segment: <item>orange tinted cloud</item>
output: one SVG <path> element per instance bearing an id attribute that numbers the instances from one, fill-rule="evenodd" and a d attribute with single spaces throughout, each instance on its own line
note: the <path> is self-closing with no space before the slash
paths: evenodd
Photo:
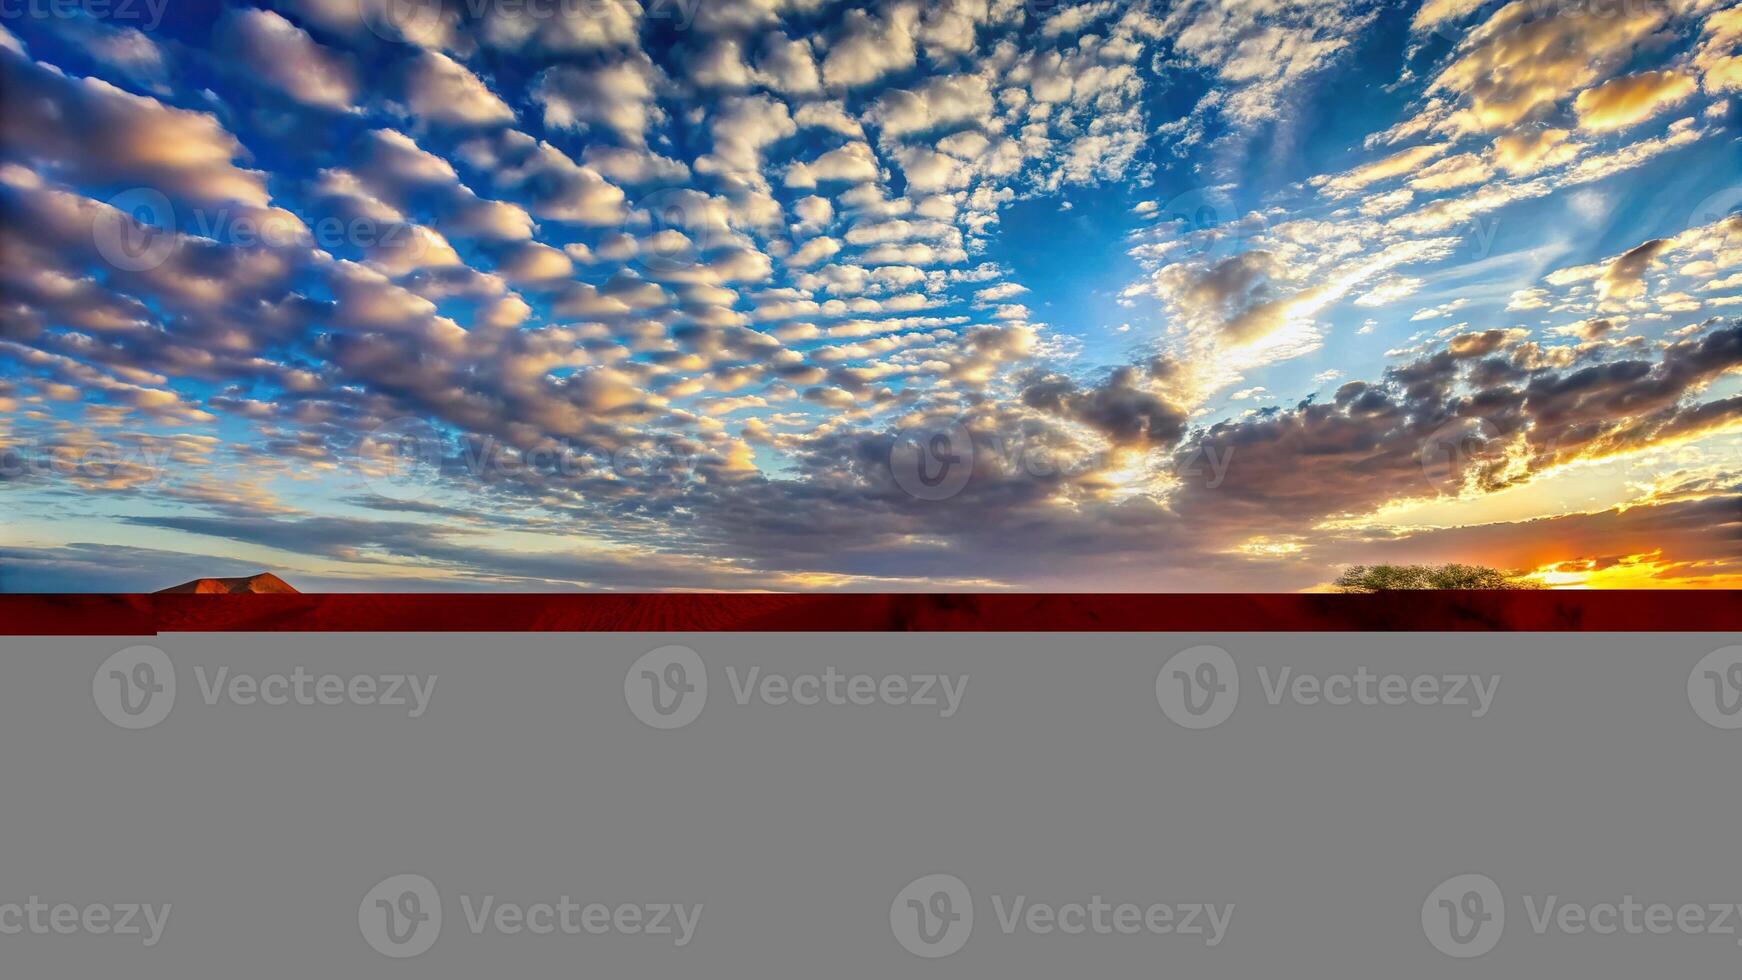
<path id="1" fill-rule="evenodd" d="M 1697 85 L 1692 77 L 1673 70 L 1643 72 L 1614 79 L 1582 92 L 1574 102 L 1581 130 L 1610 131 L 1626 128 L 1644 121 L 1693 94 Z"/>

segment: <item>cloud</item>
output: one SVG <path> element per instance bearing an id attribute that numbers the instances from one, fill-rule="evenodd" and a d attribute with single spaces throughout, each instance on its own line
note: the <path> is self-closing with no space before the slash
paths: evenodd
<path id="1" fill-rule="evenodd" d="M 486 84 L 463 65 L 440 52 L 424 51 L 410 62 L 406 70 L 403 90 L 406 105 L 411 114 L 419 119 L 442 125 L 475 126 L 512 122 L 515 114 Z"/>
<path id="2" fill-rule="evenodd" d="M 505 253 L 497 262 L 495 271 L 512 282 L 523 283 L 547 282 L 564 278 L 572 274 L 573 266 L 569 257 L 561 251 L 536 242 L 526 242 L 516 246 Z"/>
<path id="3" fill-rule="evenodd" d="M 795 268 L 807 268 L 832 257 L 840 251 L 840 243 L 835 239 L 827 237 L 819 237 L 807 241 L 788 258 L 787 264 Z"/>
<path id="4" fill-rule="evenodd" d="M 1385 306 L 1411 296 L 1424 285 L 1424 281 L 1416 277 L 1388 277 L 1381 280 L 1371 289 L 1357 298 L 1354 302 L 1357 306 L 1374 307 Z"/>
<path id="5" fill-rule="evenodd" d="M 1676 587 L 1685 588 L 1726 588 L 1734 583 L 1738 566 L 1734 530 L 1736 508 L 1742 501 L 1734 484 L 1719 480 L 1688 479 L 1683 484 L 1649 492 L 1620 506 L 1552 516 L 1390 534 L 1363 529 L 1320 544 L 1313 553 L 1321 569 L 1360 563 L 1479 563 L 1507 569 L 1557 571 L 1557 583 L 1604 588 Z"/>
<path id="6" fill-rule="evenodd" d="M 847 9 L 840 32 L 828 47 L 822 63 L 823 80 L 830 89 L 852 89 L 868 84 L 891 72 L 912 67 L 916 62 L 917 48 L 914 34 L 918 21 L 918 5 L 909 3 L 893 3 L 877 16 L 858 8 Z"/>
<path id="7" fill-rule="evenodd" d="M 56 547 L 0 546 L 0 593 L 68 593 L 91 592 L 135 593 L 152 592 L 201 577 L 237 577 L 259 573 L 257 563 L 225 556 L 136 548 L 110 543 L 78 542 Z"/>
<path id="8" fill-rule="evenodd" d="M 697 172 L 754 175 L 759 180 L 764 147 L 796 133 L 797 128 L 785 103 L 764 95 L 726 97 L 712 117 L 713 153 L 697 159 Z"/>
<path id="9" fill-rule="evenodd" d="M 896 156 L 910 188 L 920 192 L 934 192 L 964 188 L 971 182 L 974 170 L 958 158 L 920 146 L 907 146 L 897 151 Z"/>
<path id="10" fill-rule="evenodd" d="M 1711 94 L 1742 91 L 1742 12 L 1733 6 L 1714 11 L 1706 20 L 1702 28 L 1702 37 L 1693 62 L 1702 72 L 1701 79 L 1703 88 Z"/>
<path id="11" fill-rule="evenodd" d="M 1735 399 L 1699 404 L 1685 401 L 1712 378 L 1742 363 L 1742 325 L 1729 325 L 1705 336 L 1671 345 L 1657 362 L 1628 360 L 1564 371 L 1513 371 L 1508 383 L 1465 389 L 1471 379 L 1498 366 L 1484 359 L 1506 339 L 1487 335 L 1391 369 L 1381 384 L 1352 381 L 1340 387 L 1330 402 L 1214 425 L 1180 452 L 1233 458 L 1226 481 L 1213 490 L 1188 483 L 1177 505 L 1188 518 L 1254 531 L 1310 524 L 1330 517 L 1367 514 L 1389 501 L 1460 492 L 1488 492 L 1527 480 L 1564 463 L 1641 449 L 1742 420 L 1742 402 Z M 1446 445 L 1456 447 L 1450 472 L 1444 472 Z"/>
<path id="12" fill-rule="evenodd" d="M 1479 156 L 1473 153 L 1461 153 L 1440 160 L 1419 170 L 1408 182 L 1410 187 L 1421 192 L 1435 192 L 1484 183 L 1490 179 L 1492 172 L 1486 162 Z"/>
<path id="13" fill-rule="evenodd" d="M 1115 369 L 1104 383 L 1085 390 L 1068 378 L 1052 376 L 1035 379 L 1022 390 L 1021 399 L 1028 407 L 1073 419 L 1105 435 L 1115 446 L 1140 445 L 1173 446 L 1185 431 L 1187 415 L 1184 409 L 1166 399 L 1158 389 L 1173 373 L 1174 365 L 1159 359 L 1142 366 L 1123 366 Z"/>
<path id="14" fill-rule="evenodd" d="M 971 74 L 933 78 L 916 89 L 893 89 L 881 97 L 867 112 L 865 119 L 880 128 L 886 138 L 906 135 L 964 122 L 983 122 L 991 116 L 993 107 L 992 96 L 986 79 Z"/>
<path id="15" fill-rule="evenodd" d="M 1698 85 L 1692 77 L 1673 70 L 1643 72 L 1614 79 L 1580 93 L 1574 104 L 1581 129 L 1600 132 L 1627 128 L 1650 118 L 1693 94 Z"/>
<path id="16" fill-rule="evenodd" d="M 1437 126 L 1449 132 L 1494 132 L 1543 118 L 1563 100 L 1624 64 L 1638 46 L 1665 24 L 1667 9 L 1650 4 L 1628 5 L 1616 9 L 1580 4 L 1538 8 L 1517 2 L 1500 10 L 1461 44 L 1453 61 L 1433 79 L 1428 92 L 1458 95 L 1465 103 Z"/>
<path id="17" fill-rule="evenodd" d="M 1427 144 L 1399 151 L 1379 160 L 1363 165 L 1341 174 L 1313 178 L 1312 183 L 1333 197 L 1346 197 L 1374 184 L 1416 171 L 1426 163 L 1444 154 L 1448 148 L 1445 144 Z"/>
<path id="18" fill-rule="evenodd" d="M 494 178 L 497 185 L 528 197 L 530 210 L 540 217 L 593 226 L 616 225 L 625 219 L 626 194 L 592 169 L 578 164 L 551 144 L 516 134 L 506 139 L 505 154 Z"/>
<path id="19" fill-rule="evenodd" d="M 603 0 L 588 19 L 431 6 L 383 39 L 378 1 L 288 0 L 272 13 L 242 7 L 172 41 L 66 24 L 24 27 L 26 39 L 115 84 L 33 63 L 0 35 L 8 111 L 0 125 L 0 434 L 108 445 L 143 427 L 179 430 L 199 451 L 149 495 L 133 479 L 32 484 L 31 509 L 84 493 L 129 495 L 126 513 L 169 541 L 205 540 L 212 555 L 263 550 L 326 581 L 674 587 L 1295 587 L 1323 580 L 1326 560 L 1368 547 L 1455 548 L 1389 516 L 1429 499 L 1476 523 L 1523 507 L 1504 488 L 1569 479 L 1565 464 L 1642 455 L 1640 486 L 1672 445 L 1706 461 L 1742 423 L 1734 323 L 1694 320 L 1729 300 L 1741 264 L 1715 195 L 1696 222 L 1649 203 L 1613 216 L 1651 241 L 1620 255 L 1600 253 L 1588 201 L 1633 199 L 1644 161 L 1709 163 L 1730 131 L 1711 93 L 1724 83 L 1730 18 L 1710 3 L 1605 13 L 1444 0 L 1422 6 L 1401 72 L 1350 56 L 1380 14 L 1373 4 L 1312 0 L 1290 7 L 1188 0 L 1162 8 L 1098 1 L 1043 12 L 1006 0 L 832 6 L 811 0 L 662 5 Z M 346 494 L 377 447 L 364 433 L 405 417 L 428 419 L 443 436 L 441 503 L 419 508 Z M 894 481 L 889 458 L 899 433 L 934 417 L 960 419 L 976 445 L 970 484 L 953 500 L 917 502 Z M 475 480 L 463 457 L 487 442 L 514 454 L 581 447 L 674 455 L 683 477 L 527 470 Z M 131 270 L 103 256 L 98 227 L 150 235 L 116 192 L 159 186 L 175 211 L 163 263 Z M 1324 81 L 1412 112 L 1344 160 L 1349 133 L 1304 126 Z M 1422 445 L 1475 417 L 1490 424 L 1455 485 L 1423 478 Z M 563 554 L 515 554 L 499 535 L 559 528 L 584 545 Z M 307 480 L 306 514 L 253 489 L 281 479 Z M 1334 341 L 1358 378 L 1330 391 L 1320 346 Z M 1722 172 L 1687 166 L 1688 194 L 1710 195 Z M 235 234 L 235 217 L 284 232 L 263 243 Z M 1108 287 L 1129 258 L 1143 278 L 1122 293 Z M 1670 103 L 1690 117 L 1645 128 Z M 38 568 L 80 560 L 50 548 Z M 1316 178 L 1300 161 L 1341 160 Z"/>
<path id="20" fill-rule="evenodd" d="M 1644 289 L 1644 276 L 1649 270 L 1653 261 L 1672 244 L 1666 239 L 1655 239 L 1634 247 L 1611 262 L 1598 279 L 1599 294 L 1605 299 L 1625 299 L 1641 294 Z"/>
<path id="21" fill-rule="evenodd" d="M 570 65 L 559 65 L 542 72 L 533 83 L 530 97 L 543 108 L 544 123 L 548 127 L 586 132 L 593 126 L 604 126 L 629 146 L 645 145 L 647 128 L 664 117 L 655 100 L 655 88 L 660 76 L 659 70 L 644 56 L 634 56 L 594 69 L 585 69 Z"/>
<path id="22" fill-rule="evenodd" d="M 1181 62 L 1212 73 L 1220 85 L 1198 103 L 1199 112 L 1217 111 L 1237 125 L 1248 126 L 1277 118 L 1285 112 L 1291 94 L 1298 94 L 1307 81 L 1341 55 L 1373 16 L 1359 5 L 1335 0 L 1312 0 L 1287 9 L 1257 4 L 1229 4 L 1200 0 L 1190 0 L 1172 6 L 1153 29 L 1155 35 L 1166 39 Z"/>
<path id="23" fill-rule="evenodd" d="M 269 201 L 265 174 L 235 165 L 248 154 L 240 142 L 212 115 L 168 106 L 154 99 L 128 93 L 98 78 L 77 79 L 36 65 L 13 53 L 0 53 L 0 81 L 8 93 L 8 110 L 0 116 L 0 150 L 7 158 L 38 162 L 71 180 L 129 187 L 152 187 L 179 198 L 209 205 L 234 201 L 263 208 Z"/>
<path id="24" fill-rule="evenodd" d="M 690 169 L 681 162 L 643 149 L 604 146 L 595 144 L 586 147 L 583 158 L 586 165 L 609 179 L 626 184 L 677 184 L 686 181 L 690 175 Z"/>
<path id="25" fill-rule="evenodd" d="M 482 38 L 493 47 L 506 50 L 534 50 L 556 54 L 588 51 L 635 45 L 640 30 L 644 7 L 634 0 L 588 0 L 586 7 L 578 9 L 548 8 L 511 4 L 492 5 L 483 23 Z"/>
<path id="26" fill-rule="evenodd" d="M 786 171 L 785 186 L 793 188 L 815 188 L 820 181 L 868 182 L 877 180 L 880 168 L 872 149 L 864 142 L 851 142 L 821 154 L 813 160 L 796 162 Z"/>
<path id="27" fill-rule="evenodd" d="M 1568 162 L 1577 156 L 1582 147 L 1575 143 L 1566 142 L 1570 131 L 1564 129 L 1546 128 L 1541 130 L 1508 133 L 1498 137 L 1493 141 L 1491 153 L 1498 166 L 1515 176 L 1521 176 Z"/>
<path id="28" fill-rule="evenodd" d="M 303 104 L 343 111 L 350 110 L 358 94 L 356 71 L 349 58 L 319 45 L 305 32 L 276 13 L 260 10 L 245 10 L 228 13 L 219 27 L 222 43 L 233 46 L 238 63 L 247 67 L 248 74 Z"/>
<path id="29" fill-rule="evenodd" d="M 851 138 L 863 138 L 864 133 L 862 125 L 847 113 L 843 101 L 807 101 L 797 107 L 792 116 L 799 126 L 823 129 Z"/>
<path id="30" fill-rule="evenodd" d="M 1418 8 L 1411 22 L 1412 29 L 1419 31 L 1431 29 L 1450 20 L 1461 19 L 1483 6 L 1486 0 L 1429 0 Z"/>
<path id="31" fill-rule="evenodd" d="M 1273 282 L 1284 270 L 1275 253 L 1255 250 L 1239 254 L 1202 270 L 1173 267 L 1157 281 L 1158 290 L 1196 321 L 1211 323 L 1232 342 L 1240 343 L 1257 339 L 1277 328 L 1286 312 L 1286 306 L 1278 301 Z"/>
<path id="32" fill-rule="evenodd" d="M 791 38 L 779 33 L 772 33 L 765 40 L 756 64 L 756 77 L 760 83 L 785 95 L 815 95 L 823 90 L 821 76 L 808 40 Z"/>
<path id="33" fill-rule="evenodd" d="M 715 41 L 689 60 L 688 69 L 690 79 L 697 86 L 703 89 L 743 90 L 750 87 L 753 82 L 752 68 L 744 61 L 742 46 L 734 39 L 722 38 Z"/>
<path id="34" fill-rule="evenodd" d="M 155 91 L 164 93 L 171 61 L 162 48 L 148 35 L 137 28 L 109 23 L 90 17 L 81 16 L 54 19 L 53 24 L 56 31 L 92 58 Z M 9 47 L 22 56 L 25 51 L 9 33 L 0 38 L 0 47 Z"/>

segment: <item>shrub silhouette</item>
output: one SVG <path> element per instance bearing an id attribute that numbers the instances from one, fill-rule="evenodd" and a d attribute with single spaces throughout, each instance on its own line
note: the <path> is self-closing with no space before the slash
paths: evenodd
<path id="1" fill-rule="evenodd" d="M 1423 565 L 1358 565 L 1349 568 L 1338 577 L 1334 585 L 1340 592 L 1361 593 L 1406 590 L 1524 590 L 1545 588 L 1541 583 L 1520 578 L 1521 573 L 1503 571 L 1489 567 L 1453 563 L 1435 566 Z"/>

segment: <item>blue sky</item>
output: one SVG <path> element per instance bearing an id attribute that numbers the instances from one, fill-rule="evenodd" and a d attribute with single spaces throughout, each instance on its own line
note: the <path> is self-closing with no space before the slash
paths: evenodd
<path id="1" fill-rule="evenodd" d="M 19 3 L 6 7 L 0 61 L 10 101 L 0 153 L 6 268 L 0 279 L 1 590 L 151 589 L 198 575 L 268 568 L 307 588 L 1288 589 L 1320 587 L 1351 562 L 1474 560 L 1567 586 L 1735 586 L 1742 539 L 1736 458 L 1742 301 L 1742 12 L 1711 0 L 1645 4 L 1432 0 L 1428 5 L 955 1 L 850 5 L 818 0 L 554 0 Z"/>

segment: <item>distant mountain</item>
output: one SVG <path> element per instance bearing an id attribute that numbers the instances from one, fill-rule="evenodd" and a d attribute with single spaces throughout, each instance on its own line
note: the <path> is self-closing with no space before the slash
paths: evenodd
<path id="1" fill-rule="evenodd" d="M 294 594 L 298 591 L 273 574 L 262 573 L 247 577 L 227 578 L 202 578 L 162 590 L 157 594 Z"/>

